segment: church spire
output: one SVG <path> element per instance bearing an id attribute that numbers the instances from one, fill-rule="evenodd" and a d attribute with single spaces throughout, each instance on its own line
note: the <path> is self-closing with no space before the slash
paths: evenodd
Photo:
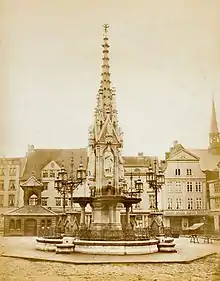
<path id="1" fill-rule="evenodd" d="M 212 101 L 212 111 L 211 122 L 210 133 L 218 133 L 218 127 L 216 115 L 215 105 L 214 98 Z"/>
<path id="2" fill-rule="evenodd" d="M 211 124 L 209 136 L 209 151 L 213 154 L 220 154 L 220 134 L 218 130 L 218 126 L 217 122 L 215 106 L 214 99 L 212 101 L 212 107 Z"/>

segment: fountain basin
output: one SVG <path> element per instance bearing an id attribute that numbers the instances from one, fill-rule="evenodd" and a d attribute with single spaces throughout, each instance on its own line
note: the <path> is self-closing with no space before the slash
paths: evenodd
<path id="1" fill-rule="evenodd" d="M 38 237 L 40 238 L 36 238 L 36 250 L 45 251 L 50 251 L 48 252 L 55 251 L 56 251 L 56 245 L 58 244 L 62 244 L 63 242 L 63 238 L 46 238 Z"/>
<path id="2" fill-rule="evenodd" d="M 75 247 L 75 252 L 81 253 L 92 254 L 97 254 L 118 255 L 125 255 L 148 254 L 158 252 L 158 240 L 156 240 L 150 239 L 152 240 L 136 241 L 100 241 L 80 240 L 76 240 L 74 241 Z"/>

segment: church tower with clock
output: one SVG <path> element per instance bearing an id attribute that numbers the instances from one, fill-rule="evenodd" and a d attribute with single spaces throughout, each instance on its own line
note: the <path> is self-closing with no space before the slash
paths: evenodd
<path id="1" fill-rule="evenodd" d="M 213 99 L 212 103 L 212 107 L 211 124 L 209 136 L 209 151 L 210 153 L 220 155 L 220 134 L 218 129 L 218 125 L 216 115 L 215 104 Z"/>

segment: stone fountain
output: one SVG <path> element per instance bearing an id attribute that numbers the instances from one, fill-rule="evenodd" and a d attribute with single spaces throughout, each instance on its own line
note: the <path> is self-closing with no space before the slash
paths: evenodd
<path id="1" fill-rule="evenodd" d="M 79 204 L 81 208 L 81 216 L 80 229 L 77 237 L 74 241 L 74 252 L 97 254 L 115 254 L 119 255 L 130 254 L 142 254 L 158 252 L 158 246 L 159 240 L 155 238 L 151 239 L 149 233 L 143 233 L 140 237 L 132 228 L 130 222 L 130 211 L 132 204 L 136 204 L 140 202 L 142 198 L 135 198 L 127 196 L 123 193 L 124 171 L 121 150 L 123 146 L 123 135 L 122 131 L 118 125 L 118 120 L 116 104 L 116 93 L 115 88 L 111 87 L 109 59 L 109 48 L 107 31 L 109 26 L 105 23 L 102 47 L 103 49 L 101 78 L 101 82 L 97 97 L 97 103 L 94 114 L 94 120 L 93 124 L 89 129 L 89 156 L 87 169 L 88 173 L 87 179 L 90 192 L 90 196 L 78 197 L 73 197 L 73 202 Z M 85 212 L 87 205 L 91 205 L 92 215 L 92 220 L 89 228 L 85 223 Z M 126 213 L 126 226 L 122 228 L 121 217 L 121 211 L 125 209 Z"/>
<path id="2" fill-rule="evenodd" d="M 91 197 L 75 197 L 73 202 L 81 204 L 81 222 L 79 235 L 79 239 L 75 240 L 75 251 L 83 253 L 106 254 L 140 254 L 158 252 L 158 239 L 150 239 L 146 236 L 138 239 L 131 228 L 129 211 L 132 205 L 140 202 L 142 198 L 132 198 L 123 194 L 123 186 L 124 172 L 123 163 L 121 155 L 121 149 L 123 146 L 123 133 L 118 125 L 118 121 L 116 103 L 116 93 L 115 89 L 111 87 L 109 59 L 109 48 L 107 32 L 109 26 L 105 24 L 102 48 L 103 48 L 101 82 L 97 97 L 97 105 L 95 109 L 94 119 L 94 123 L 89 129 L 89 150 L 88 173 L 88 180 L 91 192 Z M 85 209 L 88 203 L 91 207 L 92 211 L 92 221 L 89 230 L 85 223 Z M 122 230 L 121 217 L 120 213 L 124 207 L 126 211 L 126 227 Z"/>

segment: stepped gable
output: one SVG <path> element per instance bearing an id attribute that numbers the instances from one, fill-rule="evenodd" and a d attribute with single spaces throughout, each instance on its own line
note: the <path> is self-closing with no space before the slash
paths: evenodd
<path id="1" fill-rule="evenodd" d="M 54 160 L 61 168 L 62 164 L 68 172 L 72 168 L 70 167 L 71 157 L 73 157 L 74 161 L 74 168 L 77 169 L 82 160 L 83 167 L 87 167 L 87 148 L 81 148 L 79 149 L 35 149 L 30 153 L 28 154 L 25 169 L 23 175 L 21 179 L 26 180 L 34 174 L 37 179 L 41 178 L 41 172 L 44 167 L 49 163 Z"/>

